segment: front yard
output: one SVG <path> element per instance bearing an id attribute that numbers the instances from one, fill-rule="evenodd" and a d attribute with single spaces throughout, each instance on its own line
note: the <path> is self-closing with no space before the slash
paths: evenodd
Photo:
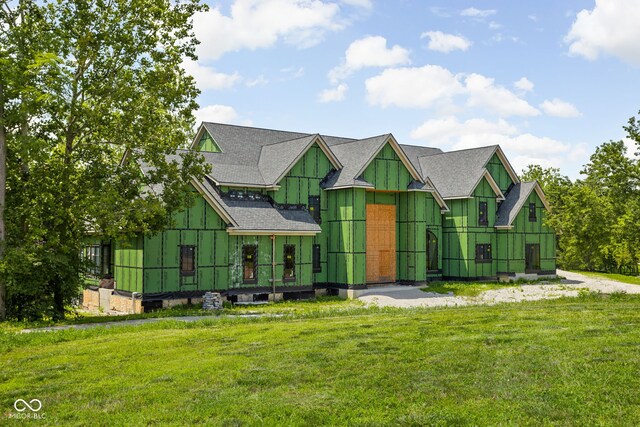
<path id="1" fill-rule="evenodd" d="M 640 422 L 640 297 L 617 294 L 609 296 L 586 295 L 578 298 L 459 308 L 401 310 L 342 306 L 340 302 L 314 308 L 311 304 L 282 316 L 251 319 L 211 318 L 192 323 L 165 321 L 147 325 L 47 333 L 18 334 L 5 329 L 0 332 L 0 424 L 24 425 L 13 406 L 16 399 L 39 399 L 42 403 L 40 425 L 184 425 L 200 423 L 215 425 L 490 425 L 598 424 L 635 425 Z"/>

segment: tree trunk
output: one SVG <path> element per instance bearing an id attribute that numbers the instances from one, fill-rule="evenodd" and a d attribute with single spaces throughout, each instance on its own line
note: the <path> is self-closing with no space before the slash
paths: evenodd
<path id="1" fill-rule="evenodd" d="M 4 103 L 4 86 L 0 83 L 0 263 L 4 257 L 6 237 L 5 234 L 5 219 L 4 215 L 6 194 L 7 160 L 6 133 L 4 123 L 5 118 Z M 3 277 L 0 277 L 0 321 L 6 320 L 6 284 Z"/>

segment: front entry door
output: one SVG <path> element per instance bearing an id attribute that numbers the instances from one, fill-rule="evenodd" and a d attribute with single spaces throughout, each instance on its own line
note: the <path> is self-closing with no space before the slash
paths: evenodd
<path id="1" fill-rule="evenodd" d="M 525 244 L 525 273 L 534 273 L 540 271 L 540 244 Z"/>
<path id="2" fill-rule="evenodd" d="M 366 275 L 368 283 L 374 283 L 395 282 L 396 278 L 396 205 L 367 204 L 366 209 Z"/>

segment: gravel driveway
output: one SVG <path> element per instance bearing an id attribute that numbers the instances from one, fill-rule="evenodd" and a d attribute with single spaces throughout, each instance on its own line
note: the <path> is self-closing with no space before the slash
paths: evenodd
<path id="1" fill-rule="evenodd" d="M 505 302 L 515 302 L 557 298 L 565 296 L 574 297 L 578 296 L 581 291 L 608 293 L 624 292 L 631 294 L 640 294 L 640 286 L 609 280 L 589 277 L 576 273 L 561 270 L 557 270 L 558 275 L 565 278 L 560 283 L 536 284 L 529 284 L 486 291 L 475 297 L 464 297 L 424 292 L 417 287 L 401 286 L 365 290 L 356 298 L 370 305 L 400 307 L 423 307 L 460 306 L 484 304 L 493 304 Z"/>

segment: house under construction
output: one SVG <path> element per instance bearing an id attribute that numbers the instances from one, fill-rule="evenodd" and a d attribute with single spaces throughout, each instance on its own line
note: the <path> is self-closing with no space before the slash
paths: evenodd
<path id="1" fill-rule="evenodd" d="M 202 123 L 190 149 L 200 151 L 211 168 L 210 175 L 193 178 L 193 188 L 200 195 L 192 206 L 175 215 L 173 227 L 160 233 L 123 242 L 107 242 L 94 239 L 85 252 L 96 264 L 95 276 L 109 275 L 115 279 L 115 292 L 126 304 L 133 300 L 136 310 L 201 297 L 205 291 L 220 292 L 230 300 L 266 298 L 270 293 L 278 297 L 298 297 L 317 292 L 362 289 L 372 284 L 389 283 L 418 284 L 438 279 L 485 280 L 531 278 L 555 274 L 555 233 L 544 222 L 549 207 L 537 182 L 521 182 L 498 145 L 443 153 L 440 149 L 399 144 L 391 134 L 356 139 L 210 123 Z M 93 299 L 91 286 L 85 293 L 85 301 Z"/>

